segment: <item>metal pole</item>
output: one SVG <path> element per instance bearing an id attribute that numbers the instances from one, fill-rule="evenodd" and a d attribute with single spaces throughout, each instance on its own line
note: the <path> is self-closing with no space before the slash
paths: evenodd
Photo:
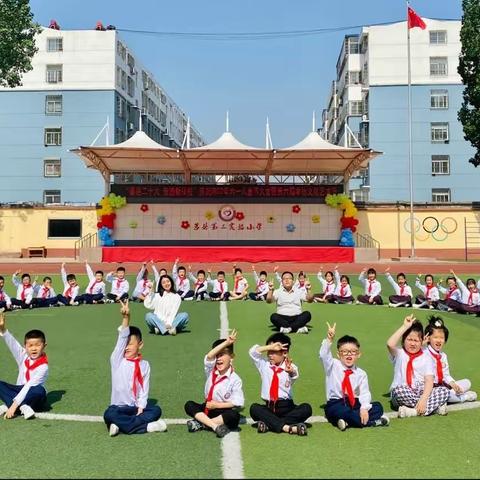
<path id="1" fill-rule="evenodd" d="M 408 61 L 407 59 L 408 69 L 408 153 L 409 175 L 410 205 L 410 227 L 411 257 L 415 258 L 415 242 L 414 219 L 414 196 L 413 173 L 412 137 L 412 109 L 411 86 L 411 64 L 410 41 L 410 29 L 408 23 L 408 13 L 409 1 L 407 0 L 407 53 Z"/>

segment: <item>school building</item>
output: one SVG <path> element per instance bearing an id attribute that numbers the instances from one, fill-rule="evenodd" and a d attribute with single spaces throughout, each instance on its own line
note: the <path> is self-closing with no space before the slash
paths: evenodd
<path id="1" fill-rule="evenodd" d="M 323 115 L 323 135 L 328 141 L 341 145 L 369 147 L 384 153 L 350 181 L 349 189 L 353 200 L 384 202 L 409 201 L 408 121 L 407 27 L 405 21 L 386 25 L 363 27 L 361 33 L 345 36 L 336 65 L 336 78 L 333 82 Z M 413 173 L 414 202 L 447 203 L 470 202 L 478 200 L 478 173 L 468 161 L 474 153 L 470 143 L 464 140 L 462 126 L 456 117 L 462 101 L 463 84 L 457 69 L 461 45 L 459 37 L 461 22 L 456 20 L 437 20 L 424 18 L 427 29 L 411 28 L 411 54 Z"/>
<path id="2" fill-rule="evenodd" d="M 139 121 L 142 114 L 142 130 L 158 143 L 175 148 L 181 146 L 187 127 L 187 114 L 180 108 L 127 45 L 116 30 L 87 30 L 69 31 L 44 28 L 37 38 L 38 51 L 32 61 L 33 69 L 24 75 L 22 86 L 15 88 L 0 88 L 0 158 L 2 174 L 0 178 L 0 203 L 29 202 L 35 204 L 95 204 L 104 193 L 104 184 L 98 172 L 87 170 L 77 156 L 69 151 L 81 145 L 90 145 L 100 133 L 97 144 L 113 144 L 128 140 L 139 127 Z M 202 135 L 190 123 L 190 143 L 192 147 L 203 145 Z"/>

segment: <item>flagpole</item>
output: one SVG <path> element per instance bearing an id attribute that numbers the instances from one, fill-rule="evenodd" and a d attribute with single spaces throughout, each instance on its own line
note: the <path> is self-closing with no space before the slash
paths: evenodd
<path id="1" fill-rule="evenodd" d="M 408 154 L 409 176 L 410 209 L 410 232 L 411 254 L 411 258 L 415 258 L 415 241 L 414 218 L 414 203 L 413 166 L 412 143 L 412 106 L 411 83 L 411 62 L 410 39 L 410 32 L 408 16 L 409 0 L 406 1 L 407 7 L 407 41 L 408 87 Z"/>

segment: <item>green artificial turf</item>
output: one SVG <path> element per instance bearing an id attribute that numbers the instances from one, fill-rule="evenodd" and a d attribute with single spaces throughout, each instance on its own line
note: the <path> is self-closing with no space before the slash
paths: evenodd
<path id="1" fill-rule="evenodd" d="M 389 427 L 341 432 L 327 424 L 313 424 L 306 438 L 272 434 L 260 435 L 251 426 L 242 425 L 240 435 L 246 477 L 279 477 L 394 477 L 476 477 L 480 469 L 477 452 L 480 438 L 477 427 L 480 411 L 475 409 L 437 417 L 399 420 L 393 419 Z M 0 470 L 5 477 L 54 478 L 154 478 L 217 478 L 221 476 L 221 458 L 220 441 L 210 432 L 188 433 L 185 426 L 171 426 L 168 433 L 109 437 L 104 424 L 17 418 L 0 422 L 4 431 L 0 459 Z M 37 309 L 7 313 L 8 327 L 20 340 L 28 329 L 41 327 L 47 334 L 50 375 L 47 384 L 52 413 L 102 415 L 110 400 L 110 374 L 109 357 L 116 341 L 120 318 L 118 305 L 94 305 L 88 306 Z M 349 334 L 359 337 L 363 354 L 358 364 L 368 372 L 373 397 L 390 410 L 387 394 L 393 373 L 385 345 L 387 339 L 411 310 L 369 306 L 309 304 L 304 307 L 312 312 L 310 335 L 292 335 L 291 356 L 300 369 L 300 377 L 294 388 L 295 402 L 311 402 L 314 415 L 324 415 L 325 377 L 317 353 L 326 332 L 326 321 L 337 323 L 337 335 Z M 219 302 L 183 302 L 181 309 L 190 313 L 188 332 L 173 337 L 148 335 L 144 321 L 146 310 L 141 304 L 131 304 L 133 324 L 142 327 L 145 343 L 143 354 L 152 366 L 150 398 L 159 403 L 166 418 L 186 418 L 182 407 L 187 399 L 202 401 L 204 384 L 203 357 L 219 334 Z M 248 349 L 255 343 L 263 344 L 271 332 L 269 317 L 276 307 L 262 302 L 227 302 L 230 327 L 239 331 L 235 352 L 235 369 L 242 379 L 246 396 L 244 415 L 249 416 L 249 405 L 260 400 L 260 378 L 248 355 Z M 451 335 L 446 348 L 454 378 L 470 378 L 476 391 L 480 383 L 480 371 L 476 368 L 478 353 L 475 347 L 479 336 L 480 320 L 473 316 L 440 313 L 445 320 Z M 17 378 L 17 368 L 4 343 L 0 342 L 0 379 L 12 382 Z M 431 312 L 414 310 L 415 315 L 424 322 Z M 436 458 L 438 467 L 429 467 L 426 459 Z M 25 447 L 31 461 L 25 462 Z"/>

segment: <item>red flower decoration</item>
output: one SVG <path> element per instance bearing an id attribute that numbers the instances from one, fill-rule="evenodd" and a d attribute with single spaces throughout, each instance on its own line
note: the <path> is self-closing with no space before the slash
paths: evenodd
<path id="1" fill-rule="evenodd" d="M 188 229 L 190 228 L 190 224 L 188 220 L 185 220 L 181 222 L 181 228 L 184 229 Z"/>
<path id="2" fill-rule="evenodd" d="M 237 212 L 235 216 L 235 218 L 239 221 L 240 221 L 244 220 L 245 216 L 243 212 Z"/>
<path id="3" fill-rule="evenodd" d="M 297 204 L 298 205 L 293 205 L 292 208 L 292 212 L 296 214 L 300 213 L 301 209 L 301 207 Z"/>
<path id="4" fill-rule="evenodd" d="M 144 213 L 145 213 L 149 210 L 149 206 L 146 204 L 142 204 L 140 208 L 140 210 Z"/>

